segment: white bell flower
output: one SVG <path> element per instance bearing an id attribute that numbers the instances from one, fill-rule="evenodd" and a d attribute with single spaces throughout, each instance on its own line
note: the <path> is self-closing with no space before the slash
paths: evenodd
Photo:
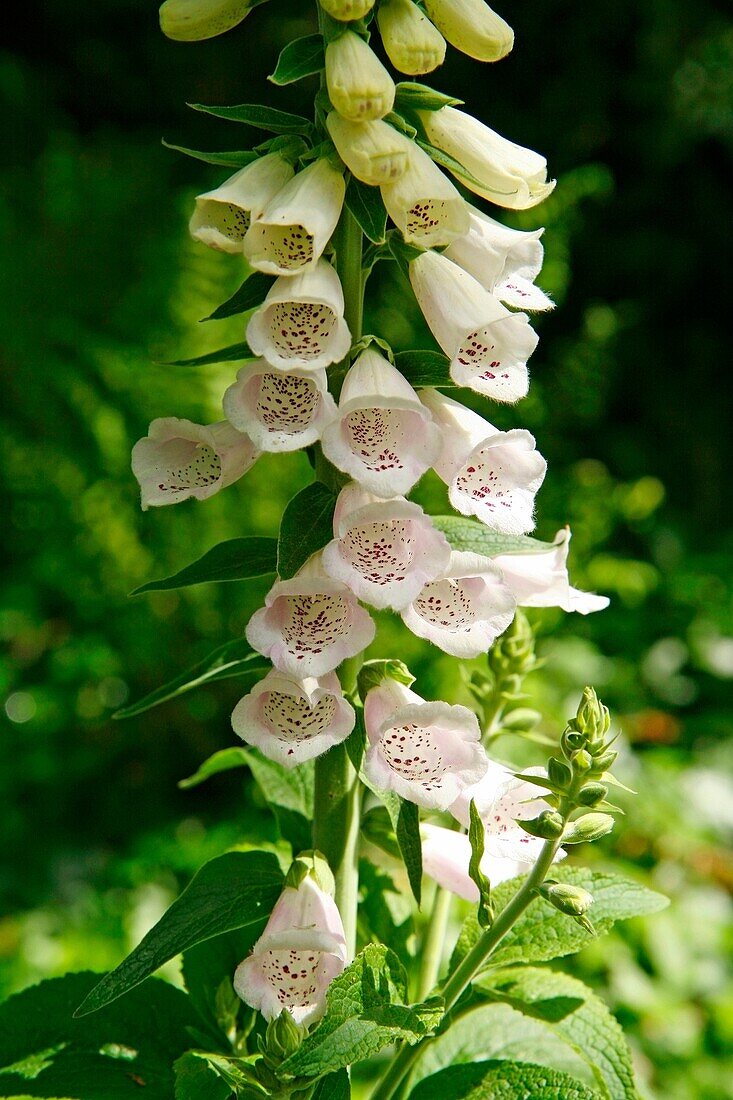
<path id="1" fill-rule="evenodd" d="M 470 876 L 471 845 L 467 834 L 429 823 L 421 823 L 423 872 L 445 889 L 470 902 L 476 903 L 479 899 L 478 888 Z M 531 870 L 531 863 L 508 858 L 492 856 L 485 852 L 480 864 L 480 869 L 487 877 L 492 887 Z"/>
<path id="2" fill-rule="evenodd" d="M 244 238 L 253 218 L 259 216 L 269 202 L 293 177 L 294 171 L 290 163 L 274 152 L 258 159 L 242 168 L 214 190 L 197 196 L 194 212 L 189 223 L 189 231 L 194 239 L 220 251 L 231 253 L 242 253 Z"/>
<path id="3" fill-rule="evenodd" d="M 422 399 L 433 414 L 443 433 L 443 450 L 434 465 L 435 472 L 448 486 L 449 498 L 453 507 L 463 515 L 474 515 L 491 528 L 509 534 L 525 534 L 534 528 L 534 498 L 545 476 L 547 463 L 536 450 L 534 436 L 522 429 L 514 429 L 507 432 L 499 431 L 481 416 L 435 390 L 422 390 Z"/>
<path id="4" fill-rule="evenodd" d="M 534 151 L 511 142 L 468 114 L 447 106 L 437 111 L 419 112 L 429 141 L 452 157 L 466 169 L 466 174 L 453 172 L 471 191 L 496 204 L 509 209 L 521 210 L 533 207 L 542 202 L 554 189 L 556 181 L 547 181 L 547 159 Z"/>
<path id="5" fill-rule="evenodd" d="M 377 13 L 377 21 L 383 44 L 390 61 L 397 70 L 405 74 L 415 76 L 431 72 L 444 62 L 446 50 L 446 41 L 440 32 L 412 0 L 381 0 Z"/>
<path id="6" fill-rule="evenodd" d="M 241 999 L 269 1020 L 277 1018 L 283 1010 L 288 1011 L 298 1025 L 308 1025 L 322 1016 L 326 1006 L 326 993 L 331 981 L 344 970 L 348 958 L 343 924 L 335 901 L 308 875 L 297 888 L 286 886 L 274 907 L 263 933 L 254 945 L 251 953 L 238 967 L 234 976 L 234 988 Z"/>
<path id="7" fill-rule="evenodd" d="M 333 671 L 320 678 L 310 677 L 301 680 L 272 669 L 235 707 L 231 719 L 234 732 L 246 742 L 259 748 L 265 756 L 289 768 L 319 756 L 348 737 L 355 725 L 355 711 L 343 695 L 337 675 Z"/>
<path id="8" fill-rule="evenodd" d="M 132 470 L 141 487 L 141 509 L 177 503 L 190 498 L 204 500 L 239 479 L 254 463 L 260 454 L 250 438 L 224 421 L 211 425 L 200 425 L 180 418 L 160 418 L 151 422 L 147 437 L 137 441 L 132 450 Z"/>
<path id="9" fill-rule="evenodd" d="M 262 358 L 249 364 L 238 371 L 236 382 L 225 391 L 223 405 L 226 417 L 237 430 L 246 433 L 260 450 L 270 452 L 289 452 L 308 446 L 318 440 L 324 428 L 336 415 L 336 405 L 328 390 L 325 370 L 294 369 L 286 373 L 274 369 Z"/>
<path id="10" fill-rule="evenodd" d="M 334 268 L 323 258 L 315 265 L 294 276 L 282 276 L 275 281 L 262 304 L 253 314 L 247 326 L 247 340 L 253 352 L 264 357 L 270 364 L 280 370 L 296 368 L 323 368 L 344 358 L 351 346 L 351 334 L 343 316 L 344 298 L 340 280 Z"/>
<path id="11" fill-rule="evenodd" d="M 254 613 L 246 629 L 246 637 L 252 647 L 270 659 L 276 668 L 285 673 L 300 678 L 319 677 L 334 670 L 342 661 L 359 653 L 371 643 L 375 634 L 375 624 L 347 586 L 327 576 L 322 568 L 321 557 L 319 553 L 313 556 L 292 580 L 275 582 L 266 598 L 265 606 Z"/>
<path id="12" fill-rule="evenodd" d="M 346 119 L 356 122 L 381 119 L 393 109 L 395 94 L 395 86 L 390 75 L 365 40 L 353 31 L 347 30 L 327 45 L 325 52 L 325 76 L 329 98 L 336 111 Z"/>
<path id="13" fill-rule="evenodd" d="M 367 693 L 364 709 L 364 716 L 369 745 L 364 761 L 364 771 L 370 782 L 379 790 L 391 790 L 402 797 L 427 809 L 444 810 L 453 804 L 464 789 L 477 783 L 486 771 L 488 759 L 481 743 L 481 733 L 476 715 L 466 707 L 440 702 L 428 702 L 402 684 L 387 679 Z"/>
<path id="14" fill-rule="evenodd" d="M 457 385 L 467 387 L 497 401 L 512 403 L 527 395 L 529 384 L 527 361 L 537 345 L 538 339 L 525 314 L 511 312 L 470 274 L 443 255 L 431 251 L 423 253 L 409 264 L 410 281 L 424 317 L 438 343 L 451 360 L 450 375 Z"/>
<path id="15" fill-rule="evenodd" d="M 326 126 L 341 159 L 356 178 L 369 185 L 376 186 L 398 179 L 407 169 L 411 141 L 383 120 L 374 120 L 363 122 L 353 122 L 343 118 L 337 111 L 331 111 L 326 118 Z"/>
<path id="16" fill-rule="evenodd" d="M 383 201 L 389 215 L 402 234 L 405 241 L 421 248 L 442 247 L 468 231 L 469 224 L 468 207 L 458 191 L 427 154 L 416 143 L 411 143 L 407 169 L 395 182 L 384 184 L 380 188 Z"/>
<path id="17" fill-rule="evenodd" d="M 326 573 L 349 586 L 358 598 L 375 607 L 399 610 L 408 606 L 427 582 L 440 575 L 447 566 L 450 556 L 450 547 L 444 535 L 435 529 L 421 507 L 402 498 L 380 500 L 353 484 L 344 488 L 340 494 L 334 519 L 335 539 L 323 550 L 323 566 Z"/>
<path id="18" fill-rule="evenodd" d="M 571 533 L 569 528 L 564 528 L 556 534 L 553 547 L 526 553 L 513 553 L 494 556 L 492 560 L 501 570 L 505 582 L 513 592 L 519 605 L 525 607 L 558 607 L 569 612 L 578 612 L 583 615 L 604 609 L 610 604 L 608 597 L 580 591 L 569 584 L 567 562 Z"/>
<path id="19" fill-rule="evenodd" d="M 361 19 L 373 8 L 375 0 L 321 0 L 320 7 L 337 21 L 349 22 Z"/>
<path id="20" fill-rule="evenodd" d="M 345 192 L 345 185 L 342 173 L 325 158 L 320 158 L 299 172 L 268 202 L 263 211 L 254 218 L 244 237 L 244 253 L 251 266 L 268 274 L 293 275 L 316 265 L 332 235 L 341 213 Z"/>
<path id="21" fill-rule="evenodd" d="M 405 378 L 380 354 L 369 347 L 357 359 L 346 376 L 339 400 L 338 418 L 325 428 L 322 437 L 323 452 L 331 463 L 354 479 L 363 487 L 381 497 L 405 495 L 438 457 L 441 446 L 440 433 L 429 412 Z"/>
<path id="22" fill-rule="evenodd" d="M 483 62 L 494 62 L 506 56 L 512 49 L 514 41 L 513 29 L 482 0 L 424 0 L 428 15 L 452 46 L 468 56 Z"/>
<path id="23" fill-rule="evenodd" d="M 175 41 L 188 42 L 205 40 L 219 35 L 231 29 L 243 20 L 257 0 L 165 0 L 159 10 L 159 20 L 161 29 L 166 36 Z"/>
<path id="24" fill-rule="evenodd" d="M 510 587 L 504 582 L 502 571 L 489 559 L 473 553 L 453 551 L 448 566 L 441 576 L 427 583 L 419 594 L 402 613 L 403 622 L 416 635 L 431 642 L 447 653 L 465 659 L 471 659 L 487 652 L 497 637 L 505 631 L 512 621 L 516 607 L 516 600 Z"/>

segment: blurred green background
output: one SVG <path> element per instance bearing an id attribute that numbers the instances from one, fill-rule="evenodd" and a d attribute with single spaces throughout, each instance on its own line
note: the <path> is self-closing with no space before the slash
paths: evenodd
<path id="1" fill-rule="evenodd" d="M 183 371 L 155 363 L 241 340 L 242 319 L 198 325 L 241 281 L 241 264 L 191 243 L 185 230 L 192 197 L 227 174 L 162 149 L 160 138 L 203 149 L 245 148 L 259 139 L 251 130 L 188 112 L 183 103 L 269 102 L 301 110 L 305 84 L 278 91 L 264 81 L 283 43 L 312 29 L 310 3 L 273 0 L 220 40 L 188 47 L 163 40 L 152 0 L 47 0 L 26 5 L 0 56 L 0 99 L 9 137 L 0 145 L 0 329 L 3 411 L 0 457 L 7 514 L 0 624 L 3 644 L 0 907 L 0 995 L 65 970 L 113 966 L 159 915 L 199 863 L 249 831 L 267 837 L 270 825 L 240 772 L 185 793 L 175 786 L 211 752 L 232 743 L 228 715 L 238 694 L 235 680 L 194 694 L 127 723 L 110 722 L 111 713 L 242 631 L 267 582 L 206 587 L 127 599 L 136 584 L 172 572 L 221 539 L 244 533 L 275 534 L 284 502 L 312 476 L 303 454 L 263 458 L 244 480 L 208 502 L 141 514 L 129 465 L 129 448 L 156 415 L 213 420 L 233 366 Z M 500 9 L 517 30 L 516 50 L 498 66 L 481 66 L 454 54 L 430 82 L 467 100 L 467 107 L 501 132 L 546 154 L 559 186 L 549 201 L 512 224 L 548 226 L 542 284 L 559 306 L 541 323 L 530 397 L 516 408 L 488 411 L 496 424 L 529 426 L 551 467 L 538 501 L 540 538 L 572 524 L 575 583 L 612 596 L 610 611 L 584 619 L 550 611 L 535 616 L 547 665 L 528 683 L 552 733 L 573 710 L 583 683 L 594 683 L 625 733 L 621 773 L 639 793 L 602 857 L 634 867 L 674 900 L 668 912 L 599 943 L 571 965 L 605 994 L 630 1034 L 646 1095 L 672 1100 L 717 1100 L 733 1095 L 733 994 L 727 983 L 733 867 L 726 845 L 733 827 L 730 685 L 733 674 L 733 605 L 728 487 L 731 390 L 727 323 L 733 106 L 733 32 L 724 0 L 529 1 Z M 415 308 L 406 305 L 396 273 L 378 266 L 366 326 L 401 347 L 430 342 Z M 375 652 L 399 645 L 426 695 L 465 698 L 456 667 L 382 617 L 385 632 Z M 443 489 L 427 477 L 418 496 L 440 507 Z"/>

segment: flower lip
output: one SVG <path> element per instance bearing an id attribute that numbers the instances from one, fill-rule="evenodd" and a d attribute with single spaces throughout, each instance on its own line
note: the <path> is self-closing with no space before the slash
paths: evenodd
<path id="1" fill-rule="evenodd" d="M 399 179 L 380 188 L 383 201 L 389 215 L 407 242 L 422 248 L 442 247 L 467 232 L 469 227 L 468 207 L 459 192 L 432 160 L 419 146 L 412 144 L 407 169 Z"/>

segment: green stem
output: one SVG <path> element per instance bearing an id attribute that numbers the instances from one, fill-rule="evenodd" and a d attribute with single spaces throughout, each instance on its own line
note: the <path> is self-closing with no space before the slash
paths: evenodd
<path id="1" fill-rule="evenodd" d="M 441 887 L 437 887 L 430 921 L 423 947 L 421 969 L 418 992 L 418 1000 L 424 1000 L 433 989 L 439 977 L 453 897 L 452 893 Z"/>

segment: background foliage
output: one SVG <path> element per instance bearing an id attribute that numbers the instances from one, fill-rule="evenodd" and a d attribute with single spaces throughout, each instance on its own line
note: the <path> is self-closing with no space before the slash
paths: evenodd
<path id="1" fill-rule="evenodd" d="M 225 174 L 164 150 L 159 137 L 193 147 L 242 147 L 230 125 L 185 112 L 184 102 L 224 103 L 263 98 L 280 45 L 312 27 L 306 0 L 272 0 L 224 38 L 186 48 L 161 38 L 152 0 L 48 0 L 27 5 L 0 60 L 0 98 L 10 134 L 0 149 L 0 316 L 3 413 L 0 458 L 8 520 L 0 620 L 4 707 L 0 889 L 0 994 L 67 970 L 112 967 L 156 919 L 198 865 L 244 836 L 262 842 L 270 827 L 241 771 L 186 792 L 175 786 L 211 752 L 232 742 L 228 716 L 238 692 L 232 680 L 120 725 L 109 715 L 229 638 L 241 635 L 266 581 L 126 598 L 132 587 L 175 570 L 221 539 L 244 533 L 274 534 L 284 503 L 311 475 L 304 455 L 264 457 L 244 480 L 205 504 L 140 514 L 128 451 L 155 415 L 213 419 L 232 365 L 185 370 L 155 364 L 241 340 L 241 319 L 197 324 L 240 283 L 239 264 L 192 244 L 185 231 L 191 198 Z M 624 728 L 626 781 L 640 792 L 604 859 L 634 864 L 675 900 L 670 910 L 588 949 L 572 964 L 606 996 L 629 1032 L 649 1095 L 679 1100 L 733 1097 L 733 1002 L 724 962 L 730 942 L 731 714 L 725 710 L 733 668 L 727 432 L 731 412 L 727 329 L 719 322 L 730 264 L 722 233 L 728 220 L 733 142 L 733 32 L 723 0 L 648 0 L 643 4 L 528 0 L 505 14 L 515 26 L 518 46 L 499 67 L 478 66 L 453 53 L 435 79 L 501 132 L 546 153 L 559 188 L 543 207 L 515 224 L 547 224 L 544 286 L 558 301 L 557 313 L 542 322 L 531 393 L 519 411 L 496 410 L 501 428 L 521 422 L 535 432 L 551 469 L 539 499 L 539 538 L 568 522 L 574 527 L 575 583 L 612 595 L 611 610 L 584 620 L 549 611 L 537 616 L 547 665 L 529 681 L 533 699 L 557 723 L 573 711 L 581 684 L 593 681 Z M 415 309 L 404 309 L 397 272 L 379 265 L 366 330 L 378 331 L 398 347 L 430 340 Z M 385 639 L 376 655 L 396 643 L 428 696 L 465 699 L 454 665 L 385 619 Z M 283 109 L 298 108 L 299 85 L 270 93 Z M 419 494 L 434 505 L 443 489 L 427 477 Z"/>

